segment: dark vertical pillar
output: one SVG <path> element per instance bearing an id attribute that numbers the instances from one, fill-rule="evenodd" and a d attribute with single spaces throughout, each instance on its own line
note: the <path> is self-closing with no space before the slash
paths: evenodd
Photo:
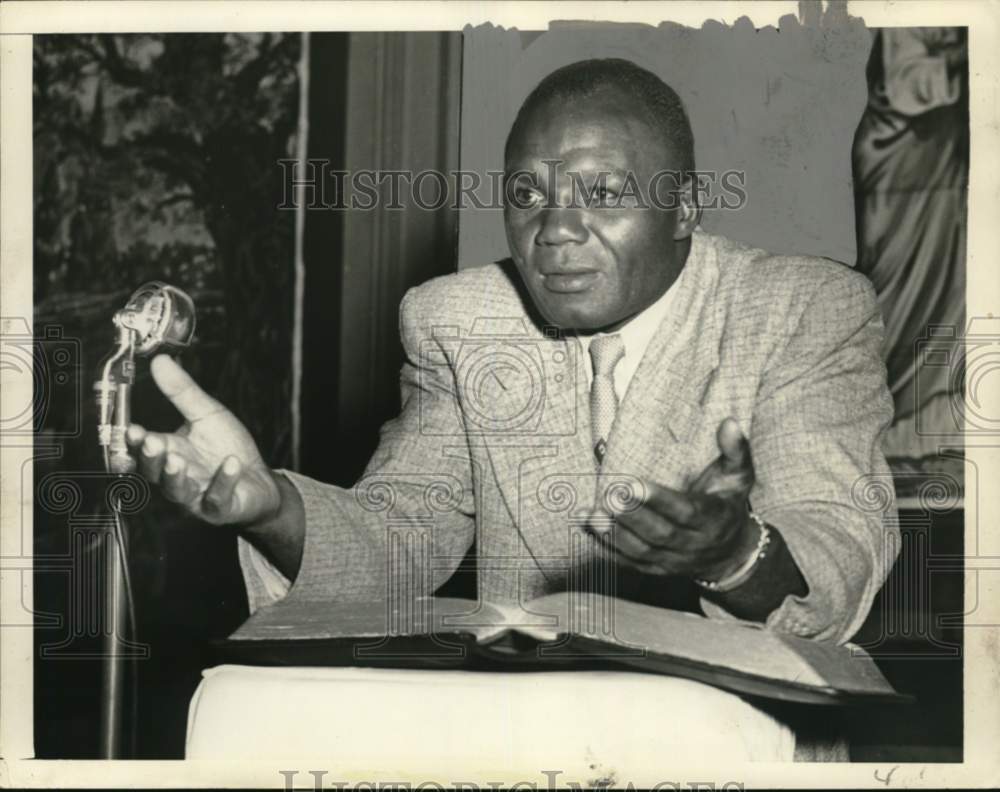
<path id="1" fill-rule="evenodd" d="M 303 312 L 302 430 L 301 472 L 323 480 L 332 480 L 337 428 L 337 400 L 340 372 L 339 338 L 341 324 L 344 212 L 316 207 L 306 210 L 303 250 L 305 269 Z M 309 129 L 308 158 L 313 161 L 328 160 L 330 169 L 343 170 L 345 161 L 346 114 L 349 72 L 348 65 L 350 33 L 312 33 L 310 46 Z M 334 196 L 322 196 L 328 203 Z M 317 167 L 316 178 L 323 178 Z"/>
<path id="2" fill-rule="evenodd" d="M 351 84 L 346 111 L 348 125 L 346 155 L 347 168 L 403 172 L 396 208 L 349 212 L 344 219 L 343 279 L 338 432 L 339 448 L 333 480 L 350 485 L 361 474 L 377 442 L 379 427 L 399 411 L 399 372 L 402 361 L 398 309 L 406 290 L 431 278 L 456 271 L 458 212 L 446 202 L 421 205 L 413 196 L 411 175 L 434 170 L 449 177 L 458 168 L 462 34 L 455 32 L 352 33 L 349 66 Z M 383 204 L 391 200 L 389 179 L 381 182 Z"/>

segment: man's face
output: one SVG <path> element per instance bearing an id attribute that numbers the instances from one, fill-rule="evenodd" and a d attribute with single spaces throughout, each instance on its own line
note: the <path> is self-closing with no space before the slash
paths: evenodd
<path id="1" fill-rule="evenodd" d="M 656 173 L 677 168 L 662 136 L 630 110 L 627 101 L 607 91 L 583 101 L 556 100 L 536 109 L 510 144 L 505 169 L 508 178 L 523 173 L 509 182 L 504 216 L 508 242 L 514 261 L 538 310 L 549 323 L 570 330 L 613 330 L 661 297 L 680 273 L 688 251 L 690 230 L 678 222 L 678 208 L 656 208 L 647 190 Z M 606 205 L 586 205 L 588 187 L 600 186 L 600 175 L 605 173 Z M 626 198 L 616 206 L 630 173 L 639 189 L 639 198 Z M 661 205 L 671 206 L 663 196 L 677 181 L 661 178 L 657 192 Z"/>

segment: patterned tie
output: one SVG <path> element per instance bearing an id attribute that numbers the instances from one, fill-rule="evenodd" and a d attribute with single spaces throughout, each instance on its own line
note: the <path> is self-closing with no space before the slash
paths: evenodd
<path id="1" fill-rule="evenodd" d="M 594 452 L 599 464 L 603 462 L 607 446 L 607 442 L 618 408 L 618 397 L 615 390 L 613 373 L 615 368 L 625 353 L 623 339 L 618 335 L 603 335 L 590 340 L 589 350 L 593 366 L 593 379 L 590 397 L 592 435 L 594 443 Z"/>

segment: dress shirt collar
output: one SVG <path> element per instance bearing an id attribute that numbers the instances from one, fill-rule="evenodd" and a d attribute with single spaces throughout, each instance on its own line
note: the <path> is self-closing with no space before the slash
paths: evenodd
<path id="1" fill-rule="evenodd" d="M 621 336 L 625 350 L 625 355 L 615 368 L 615 387 L 619 400 L 623 398 L 630 382 L 650 342 L 669 313 L 672 299 L 676 292 L 676 281 L 652 304 L 631 319 L 622 327 L 613 333 Z M 603 333 L 578 333 L 589 386 L 593 379 L 593 366 L 589 352 L 590 341 Z"/>

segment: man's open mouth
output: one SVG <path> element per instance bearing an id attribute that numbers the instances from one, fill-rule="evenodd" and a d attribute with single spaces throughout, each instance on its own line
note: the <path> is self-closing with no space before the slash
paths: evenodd
<path id="1" fill-rule="evenodd" d="M 541 274 L 543 284 L 547 290 L 557 293 L 571 293 L 585 291 L 591 288 L 596 282 L 601 274 L 597 271 L 590 270 L 573 272 Z"/>

